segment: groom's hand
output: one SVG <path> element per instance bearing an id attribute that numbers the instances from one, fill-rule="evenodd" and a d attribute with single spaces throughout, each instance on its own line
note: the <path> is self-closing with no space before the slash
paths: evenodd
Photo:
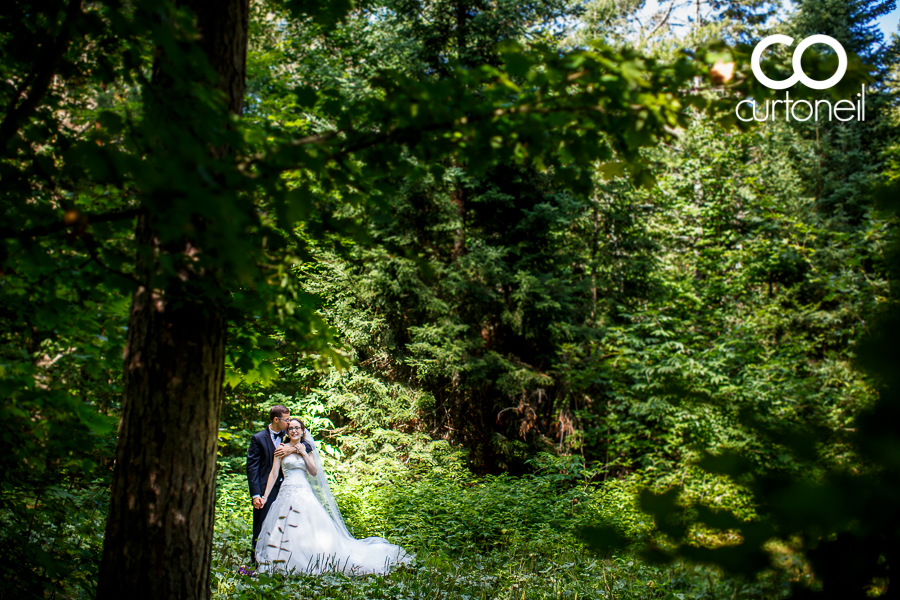
<path id="1" fill-rule="evenodd" d="M 278 447 L 275 451 L 275 456 L 280 458 L 284 458 L 287 454 L 297 452 L 296 448 L 287 444 Z"/>
<path id="2" fill-rule="evenodd" d="M 262 509 L 264 505 L 264 501 L 262 497 L 256 497 L 252 499 L 254 508 L 257 509 Z"/>

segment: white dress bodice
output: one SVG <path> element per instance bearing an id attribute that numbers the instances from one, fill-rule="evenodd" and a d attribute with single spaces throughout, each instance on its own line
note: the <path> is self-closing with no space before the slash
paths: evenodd
<path id="1" fill-rule="evenodd" d="M 284 476 L 280 493 L 290 492 L 300 494 L 304 497 L 309 496 L 310 500 L 318 503 L 311 486 L 307 478 L 308 473 L 307 466 L 302 456 L 295 453 L 291 453 L 282 460 L 282 469 Z"/>
<path id="2" fill-rule="evenodd" d="M 297 453 L 291 453 L 282 460 L 282 468 L 284 475 L 284 481 L 283 485 L 286 485 L 289 481 L 294 482 L 298 477 L 306 482 L 307 466 L 303 458 Z"/>

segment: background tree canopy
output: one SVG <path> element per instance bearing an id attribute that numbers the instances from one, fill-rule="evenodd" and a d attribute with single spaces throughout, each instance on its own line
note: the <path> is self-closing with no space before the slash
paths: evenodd
<path id="1" fill-rule="evenodd" d="M 900 565 L 896 332 L 898 129 L 896 36 L 886 41 L 872 23 L 895 8 L 893 0 L 799 2 L 787 13 L 767 1 L 699 2 L 687 37 L 672 35 L 673 1 L 648 19 L 639 2 L 383 0 L 379 2 L 43 0 L 3 6 L 0 140 L 0 435 L 5 443 L 0 467 L 0 572 L 11 597 L 116 597 L 139 590 L 157 598 L 262 597 L 695 598 L 894 597 L 890 567 Z M 275 402 L 304 417 L 325 450 L 340 506 L 356 535 L 383 535 L 416 553 L 417 563 L 387 577 L 264 578 L 244 573 L 251 509 L 243 470 L 247 444 Z M 866 121 L 741 123 L 732 111 L 739 98 L 776 99 L 749 74 L 752 44 L 774 32 L 832 35 L 852 54 L 847 76 L 832 92 L 839 99 L 868 85 Z M 803 68 L 821 80 L 833 71 L 833 56 L 809 52 Z M 789 70 L 790 50 L 769 52 L 766 72 Z M 735 78 L 710 77 L 715 63 L 735 63 Z M 798 98 L 832 97 L 797 87 Z"/>

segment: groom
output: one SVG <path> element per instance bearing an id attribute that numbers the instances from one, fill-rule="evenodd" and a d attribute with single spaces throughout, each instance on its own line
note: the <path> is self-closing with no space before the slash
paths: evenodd
<path id="1" fill-rule="evenodd" d="M 269 411 L 269 425 L 251 438 L 247 456 L 247 476 L 254 509 L 251 554 L 254 564 L 256 563 L 255 546 L 268 511 L 278 494 L 283 478 L 283 473 L 280 474 L 264 505 L 262 498 L 276 454 L 282 457 L 298 450 L 289 444 L 282 445 L 284 432 L 288 429 L 290 420 L 289 411 L 284 405 L 273 405 Z"/>

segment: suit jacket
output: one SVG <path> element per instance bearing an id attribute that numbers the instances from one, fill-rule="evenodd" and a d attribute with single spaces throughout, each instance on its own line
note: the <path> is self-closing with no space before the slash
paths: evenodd
<path id="1" fill-rule="evenodd" d="M 273 465 L 275 448 L 268 426 L 262 431 L 257 433 L 251 439 L 247 456 L 247 477 L 251 496 L 264 494 L 269 474 Z M 283 480 L 283 472 L 280 471 L 273 490 L 277 493 Z"/>

